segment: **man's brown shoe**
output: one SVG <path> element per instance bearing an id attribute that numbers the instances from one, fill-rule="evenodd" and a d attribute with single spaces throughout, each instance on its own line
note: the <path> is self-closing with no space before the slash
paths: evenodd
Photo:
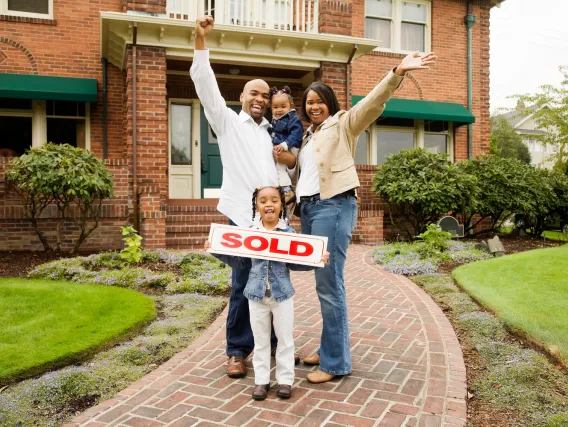
<path id="1" fill-rule="evenodd" d="M 327 382 L 331 380 L 335 377 L 335 375 L 329 374 L 322 371 L 318 370 L 311 372 L 307 375 L 307 379 L 309 382 L 318 384 Z"/>
<path id="2" fill-rule="evenodd" d="M 319 365 L 320 363 L 320 358 L 319 354 L 315 353 L 303 359 L 303 363 L 309 365 Z"/>
<path id="3" fill-rule="evenodd" d="M 277 392 L 277 396 L 283 399 L 287 399 L 291 397 L 291 393 L 292 387 L 291 385 L 279 385 Z"/>
<path id="4" fill-rule="evenodd" d="M 270 384 L 265 384 L 267 385 L 256 385 L 254 389 L 252 394 L 252 398 L 255 400 L 265 400 L 270 389 Z"/>
<path id="5" fill-rule="evenodd" d="M 227 375 L 231 378 L 241 378 L 245 376 L 247 371 L 244 361 L 244 357 L 233 356 L 229 358 L 227 366 Z"/>

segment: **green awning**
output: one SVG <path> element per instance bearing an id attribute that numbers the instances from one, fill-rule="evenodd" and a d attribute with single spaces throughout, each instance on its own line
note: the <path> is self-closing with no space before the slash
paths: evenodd
<path id="1" fill-rule="evenodd" d="M 19 74 L 0 74 L 0 97 L 9 98 L 50 100 L 77 101 L 84 101 L 97 102 L 97 80 L 88 78 L 75 78 L 50 76 Z"/>
<path id="2" fill-rule="evenodd" d="M 444 121 L 462 123 L 475 123 L 475 117 L 462 104 L 430 101 L 415 100 L 392 98 L 387 102 L 386 107 L 381 117 L 408 119 L 415 119 Z M 354 105 L 364 98 L 364 96 L 352 96 L 352 104 Z"/>

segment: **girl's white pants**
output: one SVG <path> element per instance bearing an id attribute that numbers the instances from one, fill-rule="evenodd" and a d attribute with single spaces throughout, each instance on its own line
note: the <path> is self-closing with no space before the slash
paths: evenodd
<path id="1" fill-rule="evenodd" d="M 255 343 L 253 359 L 253 365 L 255 372 L 255 384 L 262 385 L 270 383 L 271 334 L 271 325 L 273 324 L 278 343 L 276 354 L 276 379 L 279 385 L 293 385 L 294 379 L 294 339 L 293 335 L 294 313 L 293 297 L 279 303 L 272 298 L 266 297 L 261 302 L 249 301 L 250 321 Z"/>

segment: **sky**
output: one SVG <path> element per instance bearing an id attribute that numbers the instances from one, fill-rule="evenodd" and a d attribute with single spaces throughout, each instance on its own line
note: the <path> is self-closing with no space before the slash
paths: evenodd
<path id="1" fill-rule="evenodd" d="M 562 79 L 557 67 L 568 64 L 568 0 L 507 0 L 499 7 L 494 7 L 491 12 L 490 25 L 490 84 L 491 114 L 500 108 L 513 108 L 517 102 L 506 97 L 516 94 L 536 93 L 541 85 L 546 84 L 559 85 Z"/>

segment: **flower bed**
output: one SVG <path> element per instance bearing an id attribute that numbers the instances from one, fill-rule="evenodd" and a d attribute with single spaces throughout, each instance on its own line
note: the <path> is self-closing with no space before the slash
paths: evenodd
<path id="1" fill-rule="evenodd" d="M 491 258 L 492 256 L 486 252 L 476 249 L 475 244 L 471 242 L 449 241 L 447 250 L 443 251 L 437 251 L 424 242 L 408 243 L 395 243 L 382 246 L 376 248 L 373 253 L 373 258 L 375 262 L 390 272 L 408 276 L 413 276 L 423 274 L 431 274 L 437 272 L 442 263 L 462 264 Z"/>
<path id="2" fill-rule="evenodd" d="M 92 283 L 136 289 L 153 288 L 168 294 L 191 293 L 197 293 L 211 295 L 224 295 L 230 286 L 231 271 L 215 258 L 207 255 L 193 253 L 187 254 L 163 250 L 144 251 L 141 264 L 128 264 L 121 257 L 119 252 L 108 252 L 82 257 L 63 259 L 40 265 L 29 272 L 29 278 L 43 278 L 55 280 L 67 280 L 80 283 Z"/>

